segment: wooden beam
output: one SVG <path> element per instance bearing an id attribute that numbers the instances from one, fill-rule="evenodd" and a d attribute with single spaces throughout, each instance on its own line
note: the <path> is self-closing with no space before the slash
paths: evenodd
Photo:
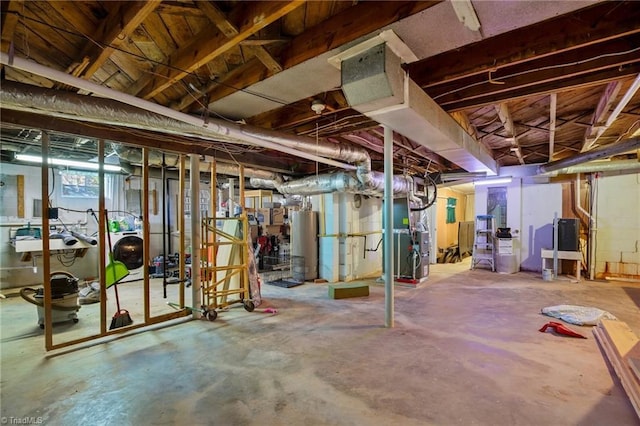
<path id="1" fill-rule="evenodd" d="M 411 141 L 407 138 L 401 135 L 397 135 L 394 131 L 394 144 L 405 150 L 425 158 L 439 166 L 446 166 L 448 169 L 453 167 L 452 163 L 447 160 L 436 153 L 421 145 L 415 147 L 411 146 Z M 370 132 L 382 138 L 384 137 L 383 132 L 380 127 L 377 127 Z"/>
<path id="2" fill-rule="evenodd" d="M 485 74 L 477 74 L 461 79 L 451 81 L 428 87 L 424 90 L 437 102 L 442 105 L 452 102 L 486 96 L 490 94 L 509 92 L 522 88 L 547 83 L 560 82 L 569 78 L 587 74 L 597 71 L 615 68 L 623 68 L 628 65 L 640 63 L 640 57 L 634 49 L 640 45 L 640 33 L 635 35 L 605 42 L 597 45 L 573 50 L 562 55 L 553 55 L 535 59 L 528 62 L 511 65 L 489 71 Z"/>
<path id="3" fill-rule="evenodd" d="M 262 46 L 251 46 L 248 47 L 270 72 L 274 74 L 282 71 L 283 69 L 282 65 Z"/>
<path id="4" fill-rule="evenodd" d="M 240 45 L 245 46 L 262 46 L 272 44 L 281 43 L 285 43 L 291 40 L 287 38 L 264 38 L 266 39 L 260 38 L 261 39 L 255 38 L 250 38 L 252 39 L 247 39 L 240 42 Z"/>
<path id="5" fill-rule="evenodd" d="M 151 13 L 160 5 L 161 0 L 150 0 L 148 1 L 141 1 L 117 3 L 115 8 L 101 24 L 92 38 L 97 42 L 97 44 L 92 41 L 88 41 L 85 46 L 79 57 L 82 58 L 86 57 L 90 58 L 90 64 L 86 69 L 82 78 L 89 79 L 103 65 L 113 52 L 115 47 L 117 47 L 127 40 L 129 36 L 146 18 Z"/>
<path id="6" fill-rule="evenodd" d="M 514 152 L 517 157 L 519 162 L 523 165 L 525 164 L 518 138 L 514 123 L 508 107 L 506 103 L 502 103 L 494 107 L 501 121 L 506 133 L 507 133 L 507 137 L 511 140 L 511 151 Z"/>
<path id="7" fill-rule="evenodd" d="M 557 99 L 557 94 L 553 92 L 550 96 L 550 111 L 549 134 L 549 150 L 548 161 L 550 162 L 554 160 L 554 148 L 556 125 Z"/>
<path id="8" fill-rule="evenodd" d="M 311 104 L 314 99 L 320 99 L 326 104 L 326 112 L 321 116 L 323 117 L 350 109 L 350 107 L 340 88 L 329 92 L 312 96 L 279 108 L 261 113 L 247 119 L 247 123 L 257 126 L 272 129 L 290 129 L 298 125 L 304 124 L 310 121 L 318 120 L 319 116 L 311 108 Z"/>
<path id="9" fill-rule="evenodd" d="M 515 64 L 551 54 L 559 54 L 580 47 L 596 44 L 610 39 L 640 32 L 640 9 L 634 1 L 629 2 L 603 2 L 594 6 L 536 24 L 518 29 L 421 60 L 406 66 L 412 79 L 424 87 L 473 75 L 486 73 L 493 69 L 509 64 Z"/>
<path id="10" fill-rule="evenodd" d="M 473 125 L 469 119 L 468 115 L 463 111 L 457 111 L 450 114 L 455 121 L 471 136 L 476 140 L 479 140 L 478 135 L 476 129 Z"/>
<path id="11" fill-rule="evenodd" d="M 196 4 L 189 4 L 185 2 L 173 1 L 168 1 L 164 0 L 158 7 L 156 11 L 158 14 L 175 15 L 185 17 L 202 17 L 202 12 L 197 3 L 200 3 L 200 1 L 195 1 Z"/>
<path id="12" fill-rule="evenodd" d="M 20 11 L 23 6 L 23 0 L 10 0 L 7 5 L 2 7 L 2 21 L 1 44 L 1 51 L 7 53 L 14 38 L 16 27 L 19 21 Z"/>
<path id="13" fill-rule="evenodd" d="M 364 36 L 388 25 L 429 8 L 442 1 L 393 1 L 391 2 L 376 2 L 375 7 L 366 2 L 361 2 L 337 14 L 306 31 L 293 39 L 283 47 L 283 51 L 280 55 L 280 63 L 285 70 L 328 51 Z M 269 76 L 259 69 L 255 70 L 256 64 L 248 62 L 231 72 L 235 73 L 234 83 L 231 87 L 221 85 L 214 88 L 210 93 L 211 102 L 218 100 L 235 92 L 246 88 Z M 186 104 L 190 99 L 185 99 Z"/>
<path id="14" fill-rule="evenodd" d="M 25 193 L 24 189 L 25 183 L 25 179 L 24 175 L 17 175 L 17 218 L 25 218 Z"/>
<path id="15" fill-rule="evenodd" d="M 438 104 L 448 112 L 479 107 L 509 100 L 513 100 L 538 95 L 546 95 L 556 92 L 602 84 L 640 73 L 640 61 L 636 64 L 633 64 L 585 73 L 583 74 L 570 76 L 556 80 L 550 81 L 533 82 L 528 85 L 507 90 L 492 90 L 482 95 L 470 98 L 462 97 L 444 102 L 437 100 Z"/>
<path id="16" fill-rule="evenodd" d="M 238 28 L 228 20 L 226 15 L 212 2 L 205 0 L 196 2 L 196 5 L 200 10 L 226 37 L 231 38 L 239 34 Z"/>
<path id="17" fill-rule="evenodd" d="M 136 91 L 140 86 L 148 88 L 139 93 L 128 93 L 138 95 L 145 99 L 151 99 L 192 72 L 234 47 L 240 42 L 256 33 L 265 27 L 303 4 L 303 0 L 292 0 L 294 1 L 274 2 L 270 1 L 246 3 L 236 9 L 238 11 L 233 22 L 239 22 L 238 28 L 239 34 L 229 38 L 214 26 L 207 27 L 190 43 L 172 53 L 168 62 L 171 66 L 161 65 L 155 70 L 153 75 L 149 74 L 144 80 L 144 84 L 136 85 Z"/>
<path id="18" fill-rule="evenodd" d="M 66 69 L 66 73 L 67 73 L 75 77 L 77 77 L 82 74 L 82 73 L 86 68 L 89 64 L 90 59 L 85 56 L 80 63 L 76 62 L 72 64 Z M 62 83 L 57 83 L 53 86 L 55 89 L 72 90 L 74 89 L 70 86 L 66 85 Z M 102 83 L 106 85 L 106 81 Z"/>
<path id="19" fill-rule="evenodd" d="M 610 111 L 622 86 L 621 81 L 611 81 L 605 88 L 594 111 L 591 121 L 591 126 L 586 129 L 583 144 L 583 151 L 586 151 L 592 148 L 594 141 L 600 136 L 604 130 L 604 126 L 606 118 Z"/>
<path id="20" fill-rule="evenodd" d="M 306 174 L 315 172 L 315 163 L 305 161 L 299 158 L 294 158 L 281 155 L 274 155 L 269 151 L 258 152 L 250 151 L 235 156 L 228 153 L 217 143 L 204 141 L 200 139 L 171 135 L 171 142 L 167 142 L 167 135 L 156 132 L 131 131 L 131 129 L 108 126 L 102 127 L 96 124 L 45 116 L 37 114 L 0 108 L 0 116 L 3 123 L 29 128 L 36 128 L 70 135 L 83 136 L 97 139 L 106 138 L 126 144 L 150 148 L 168 152 L 185 153 L 196 153 L 202 155 L 210 155 L 221 161 L 236 163 L 240 159 L 244 165 L 288 174 L 297 173 Z"/>

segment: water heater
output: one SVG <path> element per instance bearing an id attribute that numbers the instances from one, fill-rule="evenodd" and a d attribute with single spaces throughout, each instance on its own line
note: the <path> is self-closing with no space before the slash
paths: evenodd
<path id="1" fill-rule="evenodd" d="M 318 275 L 318 225 L 317 212 L 306 210 L 292 211 L 289 216 L 291 229 L 291 240 L 290 245 L 293 273 L 295 278 L 304 274 L 304 281 L 316 279 Z M 303 264 L 297 261 L 297 259 L 303 259 Z"/>

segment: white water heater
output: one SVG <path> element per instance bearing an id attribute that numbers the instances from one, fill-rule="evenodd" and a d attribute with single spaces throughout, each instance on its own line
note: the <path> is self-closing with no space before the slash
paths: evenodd
<path id="1" fill-rule="evenodd" d="M 317 212 L 306 210 L 292 211 L 289 215 L 291 230 L 291 247 L 292 270 L 294 277 L 304 274 L 304 280 L 315 280 L 318 276 L 318 219 Z M 303 259 L 303 264 L 297 261 L 297 259 Z"/>

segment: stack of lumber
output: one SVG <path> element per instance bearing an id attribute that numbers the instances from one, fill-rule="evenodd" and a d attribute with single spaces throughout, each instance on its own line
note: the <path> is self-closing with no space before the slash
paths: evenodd
<path id="1" fill-rule="evenodd" d="M 593 330 L 595 336 L 603 351 L 605 356 L 613 367 L 637 414 L 640 418 L 640 340 L 625 322 L 610 320 L 601 320 Z"/>

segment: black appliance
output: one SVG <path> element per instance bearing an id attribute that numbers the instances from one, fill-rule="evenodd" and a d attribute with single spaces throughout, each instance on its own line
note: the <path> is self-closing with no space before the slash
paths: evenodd
<path id="1" fill-rule="evenodd" d="M 578 219 L 561 218 L 557 220 L 558 248 L 559 251 L 580 251 L 579 238 L 579 230 L 580 225 Z"/>

